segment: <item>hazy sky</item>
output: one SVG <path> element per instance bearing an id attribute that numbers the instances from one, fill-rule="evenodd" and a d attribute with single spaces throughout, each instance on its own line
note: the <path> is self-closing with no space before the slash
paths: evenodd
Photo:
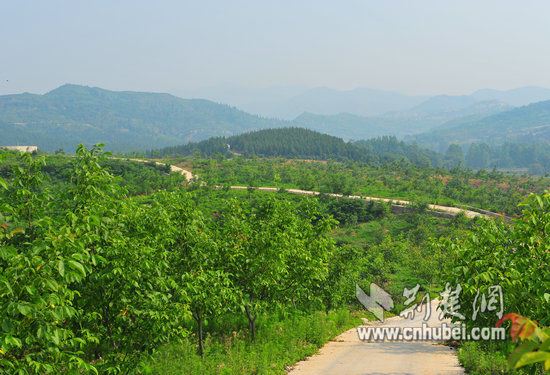
<path id="1" fill-rule="evenodd" d="M 399 91 L 411 94 L 466 93 L 485 87 L 503 89 L 529 85 L 550 87 L 550 0 L 453 1 L 389 0 L 365 1 L 261 1 L 160 1 L 79 0 L 55 1 L 0 0 L 0 94 L 28 92 L 44 93 L 66 82 L 121 90 L 174 92 L 231 82 L 253 87 L 284 85 L 326 86 L 343 89 L 365 86 Z"/>

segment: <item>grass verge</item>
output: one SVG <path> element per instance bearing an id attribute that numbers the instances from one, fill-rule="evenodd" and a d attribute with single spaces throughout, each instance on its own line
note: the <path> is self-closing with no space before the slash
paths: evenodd
<path id="1" fill-rule="evenodd" d="M 167 345 L 152 357 L 148 362 L 141 366 L 141 373 L 146 374 L 248 374 L 284 374 L 291 365 L 317 352 L 319 348 L 342 332 L 355 326 L 361 324 L 360 313 L 351 313 L 347 310 L 343 309 L 338 311 L 326 313 L 322 312 L 317 312 L 310 314 L 302 314 L 298 313 L 279 321 L 267 319 L 260 326 L 255 340 L 251 342 L 245 330 L 218 337 L 210 335 L 206 341 L 204 358 L 198 355 L 195 341 L 192 337 L 182 343 Z"/>
<path id="2" fill-rule="evenodd" d="M 470 375 L 486 375 L 501 374 L 536 375 L 545 373 L 541 366 L 535 365 L 522 368 L 515 370 L 507 370 L 507 357 L 512 348 L 509 342 L 495 343 L 497 342 L 462 342 L 457 351 L 457 355 L 461 364 Z"/>

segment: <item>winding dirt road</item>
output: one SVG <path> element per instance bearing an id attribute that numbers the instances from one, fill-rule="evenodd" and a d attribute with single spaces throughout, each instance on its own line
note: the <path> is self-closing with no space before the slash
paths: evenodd
<path id="1" fill-rule="evenodd" d="M 511 220 L 511 218 L 500 214 L 488 211 L 484 211 L 484 213 L 453 207 L 429 204 L 428 208 L 430 212 L 440 213 L 444 213 L 455 216 L 463 211 L 467 218 L 483 217 L 487 218 L 492 217 L 499 217 L 507 220 Z M 363 199 L 367 201 L 384 202 L 391 203 L 393 206 L 406 208 L 411 202 L 404 200 L 398 200 L 386 198 L 359 196 L 353 195 L 346 197 L 352 199 Z M 175 165 L 170 165 L 171 171 L 179 173 L 185 176 L 188 181 L 189 181 L 195 177 L 191 172 Z M 320 195 L 320 192 L 297 189 L 285 189 L 288 193 L 304 195 Z M 262 191 L 270 191 L 274 192 L 280 189 L 273 187 L 258 187 L 254 189 Z M 249 188 L 245 186 L 232 186 L 229 188 L 236 190 L 246 190 Z M 343 197 L 343 194 L 326 194 L 330 196 L 337 198 Z M 128 160 L 140 161 L 144 162 L 146 160 L 132 159 Z M 161 162 L 154 162 L 157 164 L 166 164 Z"/>
<path id="2" fill-rule="evenodd" d="M 418 341 L 406 342 L 402 341 L 368 342 L 359 340 L 356 327 L 340 335 L 320 349 L 318 353 L 295 365 L 288 375 L 364 375 L 368 374 L 375 375 L 387 374 L 392 375 L 419 374 L 432 375 L 459 375 L 464 374 L 464 369 L 460 366 L 454 350 L 435 341 Z M 421 327 L 424 313 L 417 312 L 413 320 L 396 317 L 386 319 L 384 323 L 376 322 L 370 323 L 364 327 Z M 431 327 L 439 327 L 441 323 L 438 318 L 437 301 L 432 301 L 432 306 L 430 318 L 426 323 Z"/>
<path id="3" fill-rule="evenodd" d="M 294 365 L 287 375 L 380 375 L 384 374 L 393 375 L 423 374 L 428 375 L 464 375 L 464 369 L 460 366 L 454 350 L 435 341 L 390 341 L 368 342 L 359 340 L 356 327 L 343 333 L 322 347 L 318 353 Z M 392 327 L 422 327 L 424 311 L 416 313 L 414 319 L 408 319 L 397 317 L 387 319 L 383 322 L 368 322 L 365 326 Z M 481 217 L 487 217 L 498 215 L 493 213 L 489 215 L 457 208 L 437 205 L 429 205 L 429 209 L 433 211 L 445 212 L 454 216 L 463 211 L 468 218 Z M 439 327 L 441 323 L 438 318 L 437 301 L 432 301 L 430 318 L 426 323 L 431 327 Z M 385 198 L 350 196 L 351 199 L 364 199 L 368 201 L 381 201 L 403 206 L 411 203 L 403 200 L 393 200 Z M 171 170 L 182 174 L 190 181 L 194 176 L 191 172 L 179 167 L 171 165 Z M 296 189 L 286 189 L 289 193 L 305 195 L 319 195 L 319 192 Z M 277 192 L 278 188 L 268 187 L 259 187 L 257 190 Z M 247 186 L 230 186 L 236 190 L 247 190 Z M 328 194 L 337 198 L 343 197 L 339 194 Z"/>

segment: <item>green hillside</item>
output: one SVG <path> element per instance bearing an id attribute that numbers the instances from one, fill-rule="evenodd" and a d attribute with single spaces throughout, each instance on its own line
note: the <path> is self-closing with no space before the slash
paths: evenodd
<path id="1" fill-rule="evenodd" d="M 228 156 L 232 154 L 242 154 L 246 156 L 256 155 L 257 156 L 317 159 L 323 160 L 332 159 L 340 160 L 345 159 L 368 162 L 378 160 L 370 150 L 356 146 L 339 138 L 303 128 L 279 128 L 255 131 L 229 137 L 215 137 L 204 141 L 177 146 L 149 152 L 151 156 L 180 155 L 190 155 L 199 152 L 206 157 L 218 153 Z"/>
<path id="2" fill-rule="evenodd" d="M 314 130 L 348 139 L 358 140 L 390 135 L 403 136 L 421 133 L 431 130 L 452 121 L 462 122 L 480 119 L 512 108 L 504 103 L 496 101 L 475 102 L 462 100 L 458 97 L 437 97 L 427 101 L 423 104 L 409 110 L 388 113 L 383 116 L 373 117 L 360 116 L 349 113 L 341 113 L 333 115 L 322 115 L 310 113 L 304 113 L 293 120 L 293 125 Z"/>
<path id="3" fill-rule="evenodd" d="M 255 156 L 327 160 L 352 160 L 360 162 L 387 162 L 407 160 L 413 164 L 421 166 L 438 166 L 445 165 L 446 160 L 442 154 L 400 141 L 396 137 L 386 136 L 353 142 L 346 142 L 340 138 L 307 129 L 305 128 L 288 128 L 266 129 L 229 137 L 215 137 L 199 142 L 149 151 L 147 155 L 156 157 L 179 155 L 188 156 L 199 152 L 203 156 L 207 157 L 218 154 L 228 157 L 241 154 L 246 157 Z"/>
<path id="4" fill-rule="evenodd" d="M 400 136 L 422 132 L 440 125 L 447 121 L 474 114 L 481 117 L 503 109 L 501 105 L 477 105 L 440 113 L 428 113 L 413 111 L 397 112 L 378 117 L 364 117 L 346 113 L 327 115 L 304 113 L 292 121 L 269 119 L 250 114 L 229 106 L 202 99 L 182 99 L 168 94 L 135 92 L 117 92 L 96 88 L 74 85 L 65 85 L 43 95 L 25 93 L 21 94 L 0 96 L 0 145 L 36 145 L 48 152 L 61 148 L 72 153 L 76 144 L 91 145 L 97 143 L 105 143 L 110 151 L 125 151 L 153 149 L 181 144 L 192 141 L 199 141 L 215 136 L 229 136 L 253 130 L 282 127 L 291 125 L 310 129 L 347 139 L 364 139 L 386 135 Z"/>
<path id="5" fill-rule="evenodd" d="M 463 121 L 455 121 L 451 124 L 445 124 L 433 131 L 409 137 L 423 146 L 439 150 L 445 149 L 449 143 L 456 143 L 465 145 L 473 143 L 485 143 L 493 145 L 498 145 L 508 142 L 529 143 L 550 141 L 550 101 L 545 101 L 499 113 L 479 119 Z"/>
<path id="6" fill-rule="evenodd" d="M 2 144 L 32 144 L 49 151 L 62 147 L 72 152 L 76 144 L 83 143 L 88 145 L 101 142 L 106 143 L 109 149 L 115 151 L 141 150 L 201 140 L 216 135 L 229 135 L 254 129 L 281 126 L 283 122 L 261 118 L 222 104 L 196 99 L 186 100 L 167 94 L 132 92 L 117 92 L 96 88 L 73 85 L 65 85 L 43 95 L 26 94 L 0 96 L 0 137 Z"/>

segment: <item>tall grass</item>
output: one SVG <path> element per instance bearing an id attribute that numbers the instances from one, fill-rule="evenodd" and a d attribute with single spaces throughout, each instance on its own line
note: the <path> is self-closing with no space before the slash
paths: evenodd
<path id="1" fill-rule="evenodd" d="M 353 314 L 344 309 L 336 311 L 327 313 L 319 312 L 304 314 L 299 312 L 281 320 L 274 317 L 265 317 L 260 323 L 256 338 L 252 342 L 246 330 L 234 331 L 229 334 L 221 336 L 208 336 L 205 346 L 205 353 L 203 359 L 199 356 L 194 338 L 190 337 L 182 343 L 166 345 L 140 368 L 143 374 L 184 374 L 188 375 L 221 374 L 283 374 L 293 364 L 313 354 L 328 341 L 340 333 L 361 323 L 357 314 Z"/>

